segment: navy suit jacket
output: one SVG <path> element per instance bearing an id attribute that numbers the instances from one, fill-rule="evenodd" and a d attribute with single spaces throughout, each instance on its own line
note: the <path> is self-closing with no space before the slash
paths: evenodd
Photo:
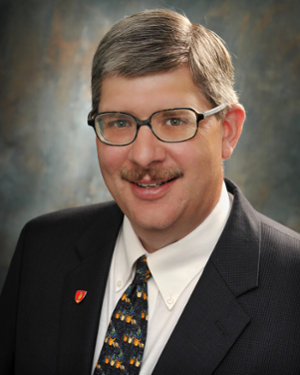
<path id="1" fill-rule="evenodd" d="M 183 374 L 256 375 L 300 375 L 300 235 L 256 212 L 235 185 L 227 180 L 227 188 L 235 195 L 231 213 L 225 228 L 154 370 L 153 375 Z M 90 375 L 104 292 L 115 243 L 124 216 L 114 202 L 102 204 L 56 212 L 34 219 L 24 227 L 9 271 L 0 301 L 0 373 L 23 375 Z M 88 292 L 82 303 L 76 304 L 74 298 L 77 290 L 84 290 Z"/>

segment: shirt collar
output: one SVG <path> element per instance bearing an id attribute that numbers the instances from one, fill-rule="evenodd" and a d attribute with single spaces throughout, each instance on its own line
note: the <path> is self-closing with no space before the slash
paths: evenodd
<path id="1" fill-rule="evenodd" d="M 224 183 L 223 184 L 221 195 L 217 204 L 208 217 L 196 228 L 185 237 L 152 253 L 147 253 L 134 231 L 127 217 L 125 216 L 119 239 L 122 245 L 116 259 L 116 263 L 117 277 L 126 282 L 133 276 L 135 262 L 143 254 L 147 254 L 147 262 L 153 278 L 169 310 L 173 308 L 178 298 L 193 278 L 200 274 L 205 266 L 224 228 L 230 213 L 232 203 L 232 199 L 230 199 Z M 117 287 L 116 291 L 121 288 Z"/>

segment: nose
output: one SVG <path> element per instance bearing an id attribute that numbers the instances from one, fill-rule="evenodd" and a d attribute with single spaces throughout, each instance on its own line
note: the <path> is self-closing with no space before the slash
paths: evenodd
<path id="1" fill-rule="evenodd" d="M 162 162 L 165 158 L 166 154 L 165 148 L 163 142 L 157 139 L 148 126 L 141 126 L 138 132 L 137 138 L 135 140 L 130 146 L 131 146 L 128 156 L 130 161 L 138 165 L 142 168 L 147 169 L 152 165 L 158 162 Z"/>

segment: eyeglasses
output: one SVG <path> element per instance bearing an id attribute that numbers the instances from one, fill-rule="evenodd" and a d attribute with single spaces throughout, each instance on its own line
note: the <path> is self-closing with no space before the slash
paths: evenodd
<path id="1" fill-rule="evenodd" d="M 96 134 L 100 141 L 108 145 L 119 146 L 123 146 L 128 145 L 136 139 L 140 127 L 144 125 L 148 126 L 156 137 L 161 141 L 170 143 L 181 142 L 191 139 L 196 135 L 198 127 L 200 121 L 207 117 L 214 115 L 225 109 L 227 105 L 223 104 L 203 113 L 200 113 L 193 109 L 189 108 L 177 108 L 158 111 L 152 114 L 147 120 L 143 121 L 128 113 L 118 112 L 104 112 L 93 115 L 92 112 L 88 115 L 88 124 L 94 128 Z"/>

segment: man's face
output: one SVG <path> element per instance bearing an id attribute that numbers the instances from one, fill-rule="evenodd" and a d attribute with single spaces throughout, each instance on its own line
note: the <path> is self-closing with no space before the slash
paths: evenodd
<path id="1" fill-rule="evenodd" d="M 154 250 L 143 238 L 145 234 L 158 234 L 166 237 L 166 244 L 178 240 L 194 229 L 205 219 L 215 206 L 219 198 L 223 179 L 222 158 L 222 122 L 211 116 L 200 122 L 196 136 L 188 141 L 177 143 L 165 143 L 157 139 L 148 126 L 142 126 L 135 141 L 131 144 L 126 146 L 112 146 L 103 144 L 97 138 L 97 146 L 99 162 L 103 177 L 108 188 L 120 208 L 129 219 L 135 231 L 149 251 Z M 98 112 L 113 111 L 129 112 L 141 120 L 149 118 L 155 111 L 179 107 L 189 107 L 201 112 L 211 109 L 210 103 L 193 83 L 190 72 L 186 66 L 170 72 L 160 73 L 139 78 L 108 77 L 104 79 L 101 92 L 101 99 Z M 155 184 L 149 188 L 136 184 Z M 175 174 L 176 178 L 172 179 Z"/>

